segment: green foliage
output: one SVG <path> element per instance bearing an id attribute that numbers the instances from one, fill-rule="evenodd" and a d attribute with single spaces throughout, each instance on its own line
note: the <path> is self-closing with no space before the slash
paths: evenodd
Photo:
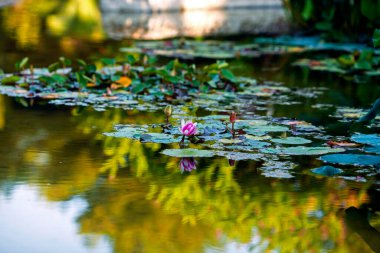
<path id="1" fill-rule="evenodd" d="M 16 71 L 23 71 L 21 70 L 25 69 L 26 66 L 29 60 L 29 58 L 27 57 L 23 58 L 21 61 L 17 62 L 16 61 L 15 67 Z"/>
<path id="2" fill-rule="evenodd" d="M 105 67 L 102 69 L 97 69 L 96 65 L 91 63 L 90 64 L 80 59 L 76 60 L 76 66 L 72 65 L 72 61 L 61 56 L 58 61 L 51 64 L 45 69 L 39 69 L 22 72 L 26 88 L 32 84 L 34 91 L 42 91 L 46 88 L 50 88 L 52 93 L 57 89 L 64 89 L 72 91 L 97 90 L 105 92 L 107 88 L 112 90 L 121 89 L 131 92 L 133 94 L 148 94 L 159 98 L 168 97 L 175 97 L 178 91 L 187 93 L 195 90 L 206 91 L 210 89 L 231 89 L 238 90 L 241 85 L 233 73 L 227 69 L 228 65 L 225 61 L 218 61 L 213 64 L 198 68 L 193 64 L 189 64 L 183 63 L 177 60 L 173 60 L 162 66 L 155 66 L 156 59 L 142 55 L 136 56 L 128 55 L 121 60 L 114 58 L 103 58 L 99 61 Z M 2 79 L 2 84 L 15 84 L 22 79 L 18 76 L 9 76 Z M 28 58 L 24 58 L 23 60 L 16 64 L 16 70 L 19 71 L 23 70 L 28 62 Z"/>
<path id="3" fill-rule="evenodd" d="M 380 29 L 375 29 L 373 36 L 373 46 L 375 47 L 379 47 L 380 45 Z"/>
<path id="4" fill-rule="evenodd" d="M 13 85 L 17 83 L 17 82 L 21 80 L 21 77 L 12 75 L 13 76 L 4 77 L 6 78 L 1 79 L 1 83 L 4 85 Z"/>
<path id="5" fill-rule="evenodd" d="M 376 28 L 380 26 L 380 0 L 371 0 L 349 1 L 351 0 L 335 1 L 307 0 L 288 0 L 287 5 L 294 21 L 302 27 L 323 33 L 325 37 L 331 40 L 344 41 L 348 39 L 362 40 L 364 35 L 370 34 Z"/>

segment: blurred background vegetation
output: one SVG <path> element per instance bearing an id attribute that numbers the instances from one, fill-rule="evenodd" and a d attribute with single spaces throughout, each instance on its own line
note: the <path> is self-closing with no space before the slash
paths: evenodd
<path id="1" fill-rule="evenodd" d="M 291 17 L 295 24 L 301 28 L 303 32 L 316 33 L 323 33 L 326 39 L 337 41 L 355 41 L 368 42 L 375 28 L 380 28 L 380 0 L 284 0 L 284 5 L 289 11 Z"/>

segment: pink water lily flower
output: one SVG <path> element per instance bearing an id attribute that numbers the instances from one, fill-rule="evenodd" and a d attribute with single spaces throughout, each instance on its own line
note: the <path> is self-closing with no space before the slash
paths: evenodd
<path id="1" fill-rule="evenodd" d="M 196 134 L 197 132 L 197 126 L 196 128 L 197 123 L 193 123 L 191 120 L 186 122 L 185 121 L 183 118 L 181 121 L 181 127 L 179 127 L 179 131 L 185 136 L 192 136 Z"/>

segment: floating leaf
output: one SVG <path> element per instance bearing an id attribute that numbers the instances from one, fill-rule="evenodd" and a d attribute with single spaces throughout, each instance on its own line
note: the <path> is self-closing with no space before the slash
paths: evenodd
<path id="1" fill-rule="evenodd" d="M 257 135 L 264 134 L 270 132 L 285 132 L 289 130 L 288 127 L 271 125 L 258 125 L 256 126 L 251 126 L 248 128 L 244 129 L 248 134 L 252 134 Z"/>
<path id="2" fill-rule="evenodd" d="M 304 138 L 298 137 L 286 137 L 288 138 L 274 139 L 270 140 L 275 143 L 283 144 L 294 145 L 299 145 L 311 143 L 312 141 L 309 140 Z"/>
<path id="3" fill-rule="evenodd" d="M 143 142 L 163 143 L 172 143 L 179 142 L 181 139 L 181 137 L 173 137 L 173 135 L 161 133 L 145 133 L 140 135 L 140 141 Z"/>
<path id="4" fill-rule="evenodd" d="M 227 159 L 236 160 L 234 161 L 245 160 L 260 160 L 263 156 L 264 155 L 258 154 L 246 153 L 242 152 L 226 151 L 216 151 L 216 155 L 226 157 Z"/>
<path id="5" fill-rule="evenodd" d="M 332 176 L 337 175 L 343 173 L 343 170 L 336 168 L 332 166 L 326 165 L 328 166 L 324 166 L 312 169 L 311 172 L 312 172 L 319 175 L 328 176 Z"/>
<path id="6" fill-rule="evenodd" d="M 380 144 L 378 145 L 365 147 L 364 150 L 365 152 L 379 154 L 380 156 Z"/>
<path id="7" fill-rule="evenodd" d="M 219 139 L 218 141 L 224 144 L 235 144 L 243 142 L 242 140 L 238 139 Z"/>
<path id="8" fill-rule="evenodd" d="M 124 127 L 117 130 L 117 132 L 108 133 L 104 133 L 104 135 L 109 136 L 121 138 L 126 138 L 139 139 L 141 135 L 147 132 L 147 129 L 136 127 L 126 126 L 128 127 Z"/>
<path id="9" fill-rule="evenodd" d="M 166 149 L 161 153 L 169 156 L 178 157 L 211 157 L 215 155 L 216 154 L 212 151 L 208 150 L 204 150 L 189 148 L 185 149 Z"/>
<path id="10" fill-rule="evenodd" d="M 250 140 L 246 140 L 242 145 L 237 145 L 239 144 L 229 146 L 225 146 L 223 147 L 229 149 L 233 150 L 250 151 L 252 151 L 256 149 L 260 149 L 266 147 L 270 145 L 270 143 L 266 142 Z"/>
<path id="11" fill-rule="evenodd" d="M 272 139 L 272 137 L 268 135 L 261 136 L 257 136 L 251 135 L 246 134 L 246 135 L 243 136 L 250 140 L 260 141 L 264 140 L 268 140 Z"/>
<path id="12" fill-rule="evenodd" d="M 347 165 L 366 166 L 371 166 L 375 165 L 380 164 L 380 156 L 371 155 L 353 154 L 329 154 L 331 155 L 326 155 L 319 158 L 324 162 L 326 162 L 336 164 Z"/>
<path id="13" fill-rule="evenodd" d="M 379 145 L 380 143 L 380 136 L 376 134 L 356 134 L 351 137 L 351 139 L 352 141 L 363 144 L 372 145 Z"/>
<path id="14" fill-rule="evenodd" d="M 333 153 L 344 152 L 345 150 L 346 149 L 339 148 L 319 147 L 310 147 L 300 146 L 298 147 L 278 148 L 271 148 L 261 149 L 261 152 L 266 153 L 272 154 L 289 155 L 320 155 L 329 153 Z"/>

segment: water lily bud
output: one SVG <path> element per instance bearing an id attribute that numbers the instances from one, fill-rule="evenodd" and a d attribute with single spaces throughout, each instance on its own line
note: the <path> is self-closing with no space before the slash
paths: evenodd
<path id="1" fill-rule="evenodd" d="M 237 118 L 236 112 L 232 111 L 230 115 L 230 121 L 231 123 L 235 123 Z"/>
<path id="2" fill-rule="evenodd" d="M 172 114 L 172 106 L 171 105 L 167 105 L 164 110 L 165 115 L 168 117 L 170 117 Z"/>

